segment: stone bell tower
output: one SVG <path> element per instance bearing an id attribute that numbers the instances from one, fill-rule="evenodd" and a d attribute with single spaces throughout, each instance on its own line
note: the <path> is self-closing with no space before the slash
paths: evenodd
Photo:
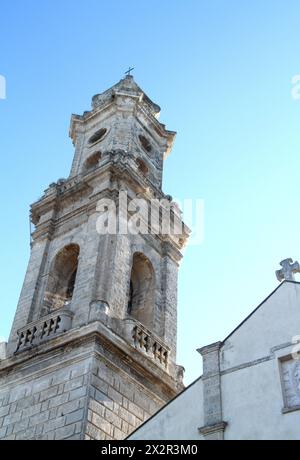
<path id="1" fill-rule="evenodd" d="M 31 255 L 8 344 L 0 344 L 0 439 L 122 439 L 162 406 L 182 389 L 182 368 L 176 365 L 177 293 L 177 277 L 182 248 L 190 232 L 181 220 L 180 210 L 170 197 L 162 192 L 163 159 L 170 152 L 175 134 L 158 121 L 160 108 L 150 100 L 135 82 L 130 74 L 110 89 L 93 97 L 91 110 L 71 117 L 70 136 L 75 147 L 75 154 L 69 178 L 51 184 L 40 200 L 31 206 L 31 219 L 35 227 L 32 237 Z M 144 208 L 137 220 L 132 203 L 138 198 L 146 209 L 151 202 L 160 203 L 154 232 Z M 167 209 L 171 222 L 182 223 L 180 232 L 160 232 L 163 214 Z M 108 231 L 108 205 L 101 208 L 101 203 L 111 203 L 116 215 L 116 232 Z M 124 232 L 124 222 L 134 219 L 144 232 Z M 104 224 L 99 232 L 99 219 Z M 124 211 L 124 195 L 127 205 Z"/>

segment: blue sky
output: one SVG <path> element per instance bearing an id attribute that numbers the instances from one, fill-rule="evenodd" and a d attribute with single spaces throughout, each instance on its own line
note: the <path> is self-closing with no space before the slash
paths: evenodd
<path id="1" fill-rule="evenodd" d="M 300 168 L 300 101 L 291 97 L 291 78 L 300 72 L 300 2 L 288 0 L 241 1 L 227 0 L 153 0 L 149 1 L 51 0 L 1 1 L 0 50 L 0 72 L 7 80 L 7 100 L 0 100 L 0 141 L 1 163 L 0 197 L 2 210 L 0 279 L 1 285 L 0 336 L 8 336 L 29 257 L 29 204 L 36 200 L 50 183 L 69 174 L 74 149 L 68 135 L 70 115 L 89 109 L 92 96 L 107 89 L 119 80 L 129 65 L 135 67 L 134 78 L 149 96 L 162 107 L 161 120 L 170 129 L 178 132 L 173 151 L 165 163 L 164 191 L 178 198 L 202 198 L 205 203 L 205 237 L 202 245 L 187 247 L 180 271 L 178 315 L 178 362 L 186 366 L 186 384 L 201 373 L 201 359 L 195 348 L 222 339 L 278 285 L 274 272 L 280 260 L 287 257 L 300 258 L 299 172 Z"/>

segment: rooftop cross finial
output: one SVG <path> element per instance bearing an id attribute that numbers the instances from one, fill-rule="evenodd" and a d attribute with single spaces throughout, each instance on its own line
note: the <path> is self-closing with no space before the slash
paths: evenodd
<path id="1" fill-rule="evenodd" d="M 280 264 L 282 268 L 283 269 L 277 270 L 275 271 L 278 281 L 288 280 L 291 281 L 295 281 L 294 274 L 296 273 L 300 273 L 300 266 L 298 262 L 297 261 L 293 262 L 293 259 L 289 258 L 288 258 L 281 261 Z"/>
<path id="2" fill-rule="evenodd" d="M 130 76 L 131 75 L 131 71 L 135 70 L 133 69 L 135 68 L 130 68 L 129 66 L 129 69 L 125 72 L 125 76 L 126 75 Z"/>

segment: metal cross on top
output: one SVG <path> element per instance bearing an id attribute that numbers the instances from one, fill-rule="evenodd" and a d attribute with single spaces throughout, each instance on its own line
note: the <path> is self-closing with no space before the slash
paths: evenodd
<path id="1" fill-rule="evenodd" d="M 291 281 L 295 281 L 294 274 L 296 273 L 300 273 L 300 266 L 298 262 L 297 261 L 293 262 L 293 259 L 289 258 L 288 258 L 281 261 L 280 264 L 282 268 L 283 269 L 277 270 L 275 271 L 278 281 L 288 280 Z"/>
<path id="2" fill-rule="evenodd" d="M 129 68 L 125 73 L 125 75 L 131 75 L 131 71 L 135 70 L 133 69 L 135 68 L 130 68 L 129 66 Z"/>

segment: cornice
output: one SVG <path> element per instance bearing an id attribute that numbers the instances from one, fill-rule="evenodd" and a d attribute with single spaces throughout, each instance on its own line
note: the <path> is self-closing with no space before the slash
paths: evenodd
<path id="1" fill-rule="evenodd" d="M 34 239 L 51 235 L 55 229 L 56 230 L 64 224 L 69 221 L 84 214 L 87 217 L 96 211 L 98 200 L 105 197 L 115 200 L 118 208 L 118 196 L 120 189 L 129 191 L 132 190 L 137 196 L 136 197 L 144 199 L 149 203 L 151 199 L 155 199 L 160 200 L 164 199 L 171 203 L 170 198 L 148 181 L 138 175 L 131 165 L 131 159 L 126 158 L 124 161 L 120 161 L 124 152 L 117 151 L 112 153 L 108 160 L 92 171 L 86 174 L 72 177 L 65 181 L 57 184 L 51 188 L 47 190 L 43 198 L 31 206 L 31 214 L 32 220 L 38 216 L 43 215 L 53 209 L 53 213 L 47 221 L 40 223 L 36 222 L 36 228 L 33 234 Z M 176 218 L 182 226 L 183 232 L 181 236 L 162 234 L 154 235 L 158 239 L 165 245 L 169 255 L 178 263 L 181 258 L 180 250 L 184 247 L 189 235 L 189 229 L 183 222 L 178 214 L 171 208 L 171 220 L 176 214 Z M 63 209 L 67 200 L 82 193 L 86 193 L 86 199 L 83 204 L 74 209 L 68 211 L 64 214 Z M 101 183 L 102 178 L 108 174 L 110 185 L 104 189 L 93 192 L 96 182 Z M 152 235 L 150 227 L 149 234 Z"/>
<path id="2" fill-rule="evenodd" d="M 48 354 L 60 350 L 66 350 L 71 347 L 72 349 L 91 342 L 100 343 L 104 349 L 111 352 L 129 365 L 135 371 L 145 376 L 148 381 L 158 384 L 163 388 L 165 393 L 172 394 L 174 397 L 177 393 L 176 381 L 162 368 L 158 366 L 148 357 L 137 350 L 112 330 L 99 321 L 98 321 L 70 330 L 48 341 L 36 346 L 29 350 L 19 352 L 15 355 L 4 360 L 0 361 L 0 376 L 6 374 L 12 370 L 16 372 L 29 365 L 33 366 L 45 359 L 48 359 Z"/>

